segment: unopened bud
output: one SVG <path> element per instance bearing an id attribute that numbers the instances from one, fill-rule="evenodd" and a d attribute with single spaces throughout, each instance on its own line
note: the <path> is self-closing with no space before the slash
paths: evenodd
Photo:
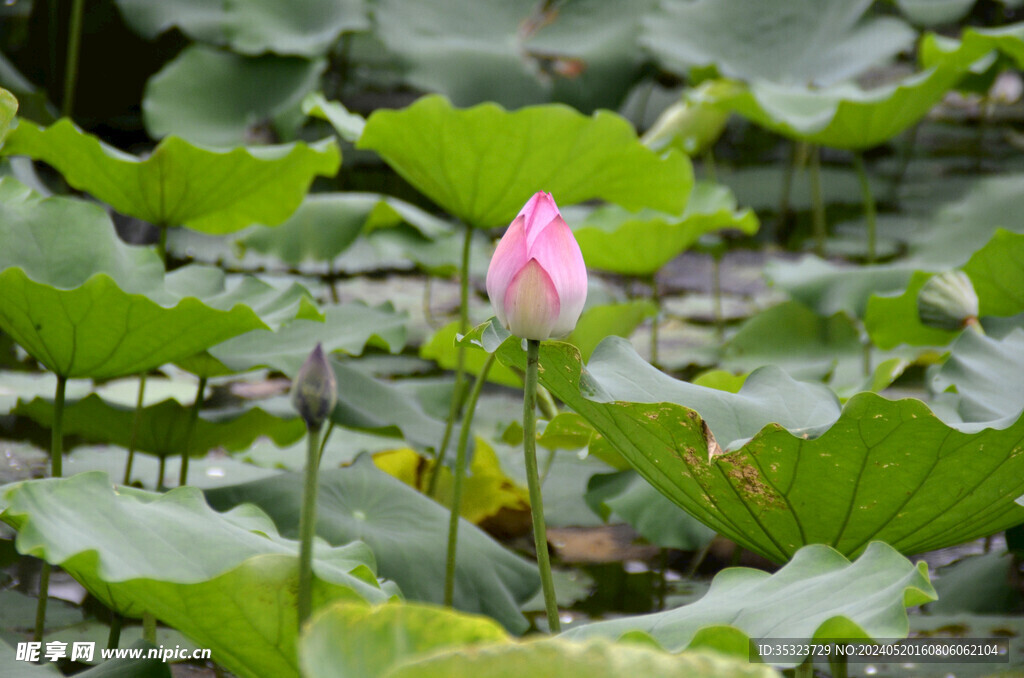
<path id="1" fill-rule="evenodd" d="M 292 404 L 307 424 L 310 430 L 318 430 L 334 408 L 337 401 L 336 379 L 333 371 L 320 344 L 317 344 L 294 379 L 291 394 Z"/>
<path id="2" fill-rule="evenodd" d="M 959 330 L 969 324 L 977 321 L 979 310 L 979 300 L 970 279 L 963 271 L 947 271 L 931 278 L 923 287 L 918 295 L 917 302 L 919 319 L 925 325 L 933 328 L 947 330 Z"/>

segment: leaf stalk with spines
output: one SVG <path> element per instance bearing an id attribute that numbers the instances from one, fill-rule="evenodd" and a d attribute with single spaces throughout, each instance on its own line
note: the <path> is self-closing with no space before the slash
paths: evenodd
<path id="1" fill-rule="evenodd" d="M 63 434 L 63 419 L 67 378 L 58 374 L 55 395 L 53 424 L 51 428 L 51 476 L 55 478 L 62 478 Z M 41 569 L 33 640 L 40 643 L 44 634 L 49 582 L 52 568 L 48 562 L 44 561 Z"/>
<path id="2" fill-rule="evenodd" d="M 189 417 L 182 450 L 182 458 L 179 476 L 179 486 L 187 486 L 188 480 L 190 451 L 189 449 L 205 394 L 205 389 L 207 382 L 207 377 L 200 377 L 195 400 L 190 411 Z"/>
<path id="3" fill-rule="evenodd" d="M 477 403 L 483 387 L 496 356 L 492 352 L 488 357 L 469 394 L 466 413 L 460 432 L 455 463 L 448 536 L 444 593 L 444 604 L 450 607 L 453 603 L 457 550 L 458 529 L 461 507 L 469 435 Z M 436 468 L 432 478 L 438 477 L 440 470 Z"/>
<path id="4" fill-rule="evenodd" d="M 457 347 L 456 374 L 449 411 L 441 444 L 435 457 L 435 464 L 427 488 L 427 495 L 432 497 L 435 495 L 439 473 L 444 463 L 455 421 L 458 417 L 462 404 L 462 393 L 465 381 L 465 355 L 466 347 L 460 342 Z M 466 223 L 460 266 L 460 307 L 459 334 L 465 334 L 469 328 L 469 271 L 471 247 L 473 232 L 473 227 Z"/>

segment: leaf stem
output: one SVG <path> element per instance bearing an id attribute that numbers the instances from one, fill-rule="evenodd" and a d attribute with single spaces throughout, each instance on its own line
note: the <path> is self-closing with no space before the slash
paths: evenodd
<path id="1" fill-rule="evenodd" d="M 156 645 L 157 621 L 155 615 L 146 611 L 142 616 L 143 628 L 143 639 L 152 644 Z"/>
<path id="2" fill-rule="evenodd" d="M 455 421 L 461 409 L 465 377 L 465 345 L 457 344 L 456 375 L 449 412 L 441 444 L 435 457 L 435 464 L 427 488 L 427 495 L 433 497 L 436 491 L 439 474 L 444 463 Z M 459 333 L 464 334 L 468 331 L 469 319 L 469 265 L 473 230 L 470 225 L 465 225 L 465 229 L 460 270 L 460 310 Z"/>
<path id="3" fill-rule="evenodd" d="M 469 395 L 466 414 L 462 424 L 457 448 L 451 504 L 448 537 L 444 594 L 444 605 L 451 607 L 453 602 L 459 518 L 461 511 L 462 494 L 464 482 L 468 442 L 472 421 L 481 391 L 496 357 L 493 353 L 488 356 L 481 372 L 477 377 Z M 435 472 L 433 477 L 437 477 L 439 473 Z"/>
<path id="4" fill-rule="evenodd" d="M 864 204 L 864 210 L 867 227 L 867 263 L 871 264 L 875 263 L 877 256 L 876 247 L 877 231 L 876 204 L 871 189 L 868 175 L 866 171 L 862 153 L 858 151 L 853 153 L 854 165 L 860 183 Z"/>
<path id="5" fill-rule="evenodd" d="M 659 325 L 662 311 L 661 306 L 661 300 L 655 275 L 647 276 L 646 281 L 651 290 L 651 297 L 656 307 L 656 313 L 652 319 L 650 342 L 650 364 L 656 367 L 659 367 Z"/>
<path id="6" fill-rule="evenodd" d="M 536 340 L 527 340 L 527 367 L 524 391 L 523 430 L 523 441 L 534 537 L 549 629 L 553 634 L 561 631 L 548 551 L 541 490 L 536 453 L 536 392 L 539 374 L 539 362 L 540 342 Z"/>
<path id="7" fill-rule="evenodd" d="M 156 487 L 156 492 L 163 492 L 166 488 L 164 482 L 166 475 L 166 461 L 167 457 L 164 453 L 159 456 L 158 471 L 158 475 Z"/>
<path id="8" fill-rule="evenodd" d="M 207 376 L 200 377 L 196 396 L 190 412 L 182 450 L 182 458 L 179 476 L 179 486 L 187 485 L 188 477 L 191 439 L 192 439 L 204 398 Z"/>
<path id="9" fill-rule="evenodd" d="M 318 485 L 317 477 L 320 447 L 319 443 L 320 427 L 308 429 L 307 442 L 307 454 L 304 489 L 299 529 L 300 537 L 298 611 L 298 624 L 300 629 L 311 613 L 312 585 L 312 562 L 313 542 L 315 534 Z"/>
<path id="10" fill-rule="evenodd" d="M 123 621 L 123 616 L 113 611 L 112 615 L 109 634 L 108 633 L 107 648 L 110 649 L 114 649 L 118 648 L 119 644 Z"/>
<path id="11" fill-rule="evenodd" d="M 67 377 L 58 374 L 55 395 L 53 423 L 51 429 L 51 477 L 58 478 L 62 477 L 63 435 L 63 416 L 64 412 Z M 48 589 L 52 566 L 44 560 L 40 574 L 39 589 L 33 639 L 37 642 L 41 642 L 45 629 L 45 622 L 48 599 Z"/>
<path id="12" fill-rule="evenodd" d="M 84 4 L 84 0 L 73 0 L 70 21 L 65 69 L 64 88 L 62 102 L 62 117 L 72 117 L 75 91 L 77 76 L 82 27 L 82 19 Z"/>
<path id="13" fill-rule="evenodd" d="M 820 150 L 818 146 L 813 146 L 810 151 L 810 183 L 812 206 L 812 220 L 815 243 L 815 253 L 820 257 L 825 257 L 827 231 L 826 214 L 821 180 L 820 157 Z"/>
<path id="14" fill-rule="evenodd" d="M 138 434 L 141 423 L 145 389 L 147 376 L 144 372 L 140 377 L 138 393 L 129 442 L 128 454 L 124 474 L 123 485 L 130 485 Z"/>

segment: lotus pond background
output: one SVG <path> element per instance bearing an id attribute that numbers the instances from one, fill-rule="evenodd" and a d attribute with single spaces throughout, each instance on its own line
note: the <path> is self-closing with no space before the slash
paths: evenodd
<path id="1" fill-rule="evenodd" d="M 1020 561 L 1024 538 L 1024 224 L 1024 10 L 1016 0 L 540 0 L 227 0 L 10 0 L 0 5 L 0 674 L 7 675 L 239 676 L 678 675 L 737 676 L 803 675 L 990 676 L 1024 674 Z M 539 428 L 545 510 L 563 633 L 548 635 L 530 529 L 520 419 L 525 351 L 494 323 L 482 282 L 494 242 L 528 198 L 551 191 L 579 242 L 591 276 L 587 307 L 570 337 L 542 344 Z M 750 663 L 749 638 L 901 638 L 906 636 L 1009 638 L 1009 664 Z M 306 428 L 286 397 L 292 379 L 318 342 L 328 352 L 339 390 L 321 457 L 312 622 L 297 629 L 298 531 Z M 37 633 L 44 642 L 211 648 L 210 661 L 17 661 L 16 648 Z M 443 607 L 447 537 L 458 441 L 471 448 L 458 532 L 453 609 Z M 938 301 L 940 320 L 917 312 L 939 277 L 958 282 Z M 475 410 L 466 401 L 475 379 L 485 380 Z"/>

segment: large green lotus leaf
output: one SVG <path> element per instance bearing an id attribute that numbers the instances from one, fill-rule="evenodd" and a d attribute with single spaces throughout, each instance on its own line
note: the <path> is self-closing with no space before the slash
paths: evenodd
<path id="1" fill-rule="evenodd" d="M 654 274 L 668 262 L 690 247 L 704 234 L 724 228 L 734 228 L 748 234 L 754 234 L 760 225 L 756 216 L 750 209 L 737 210 L 735 198 L 727 187 L 703 181 L 695 183 L 686 207 L 681 216 L 675 216 L 647 209 L 634 213 L 617 206 L 600 207 L 573 221 L 576 212 L 567 210 L 565 215 L 574 225 L 574 232 L 588 267 L 618 273 L 646 276 Z"/>
<path id="2" fill-rule="evenodd" d="M 282 418 L 256 407 L 239 410 L 201 413 L 188 440 L 186 436 L 191 409 L 171 399 L 142 409 L 134 449 L 161 456 L 178 455 L 187 452 L 192 456 L 201 456 L 218 446 L 233 452 L 247 450 L 258 437 L 266 436 L 279 446 L 291 445 L 305 435 L 305 424 L 296 416 Z M 112 444 L 130 448 L 135 424 L 135 408 L 109 404 L 95 393 L 81 400 L 67 403 L 64 412 L 63 426 L 65 434 L 80 436 L 84 442 Z M 53 403 L 40 397 L 16 407 L 13 414 L 25 416 L 48 428 L 53 423 Z"/>
<path id="3" fill-rule="evenodd" d="M 964 70 L 994 50 L 1010 58 L 1018 68 L 1024 68 L 1024 22 L 992 28 L 965 27 L 959 41 L 953 40 L 930 33 L 924 36 L 920 49 L 920 60 L 925 67 L 938 63 L 951 63 Z"/>
<path id="4" fill-rule="evenodd" d="M 136 373 L 191 356 L 231 337 L 266 326 L 259 313 L 278 321 L 281 315 L 308 315 L 311 308 L 306 291 L 296 285 L 282 291 L 252 278 L 227 278 L 217 269 L 187 266 L 165 277 L 160 259 L 151 248 L 125 246 L 117 237 L 107 214 L 96 205 L 68 198 L 41 198 L 13 179 L 0 180 L 0 327 L 53 372 L 68 377 L 106 378 Z"/>
<path id="5" fill-rule="evenodd" d="M 918 25 L 929 26 L 947 24 L 957 22 L 969 13 L 977 0 L 897 0 L 897 5 L 902 13 L 911 21 Z"/>
<path id="6" fill-rule="evenodd" d="M 666 649 L 675 652 L 702 645 L 701 630 L 711 627 L 733 627 L 749 638 L 793 638 L 806 640 L 836 638 L 869 639 L 906 637 L 910 625 L 904 608 L 936 600 L 936 596 L 928 577 L 927 565 L 923 562 L 914 565 L 887 544 L 875 541 L 853 563 L 833 549 L 823 545 L 810 545 L 799 550 L 788 563 L 774 574 L 747 568 L 730 568 L 716 575 L 706 595 L 695 603 L 669 611 L 583 625 L 567 631 L 562 637 L 576 639 L 600 636 L 614 639 L 630 631 L 643 631 L 650 634 Z"/>
<path id="7" fill-rule="evenodd" d="M 825 386 L 796 382 L 773 366 L 751 372 L 739 393 L 732 394 L 676 381 L 643 361 L 626 341 L 610 337 L 599 346 L 584 370 L 577 350 L 567 344 L 552 342 L 542 345 L 540 382 L 584 418 L 656 488 L 712 529 L 777 562 L 785 562 L 804 544 L 827 543 L 848 556 L 860 553 L 871 540 L 882 540 L 909 554 L 957 544 L 1024 522 L 1024 510 L 1007 501 L 1024 493 L 1023 416 L 998 430 L 983 422 L 945 424 L 918 399 L 891 401 L 869 392 L 854 395 L 840 410 L 836 397 Z M 491 324 L 478 327 L 468 338 L 496 351 L 500 362 L 525 369 L 525 355 L 519 342 Z"/>
<path id="8" fill-rule="evenodd" d="M 1012 316 L 1024 311 L 1024 234 L 1014 233 L 999 227 L 988 243 L 973 253 L 961 269 L 970 279 L 978 298 L 980 316 Z M 881 348 L 890 348 L 904 343 L 919 346 L 944 346 L 957 336 L 957 332 L 931 328 L 920 322 L 917 311 L 917 299 L 920 291 L 932 276 L 931 272 L 920 270 L 914 272 L 904 291 L 897 294 L 872 296 L 868 301 L 864 324 L 873 342 Z"/>
<path id="9" fill-rule="evenodd" d="M 928 386 L 934 393 L 955 392 L 955 411 L 965 422 L 990 421 L 1017 417 L 1024 402 L 1024 330 L 1015 329 L 1000 340 L 972 331 L 964 331 L 952 345 L 947 361 L 929 374 Z"/>
<path id="10" fill-rule="evenodd" d="M 542 7 L 529 0 L 420 0 L 414 13 L 400 0 L 382 0 L 375 5 L 376 35 L 394 57 L 404 80 L 418 90 L 443 94 L 462 106 L 489 100 L 510 108 L 556 100 L 588 112 L 597 108 L 616 109 L 638 76 L 644 58 L 637 44 L 640 15 L 654 3 L 648 0 L 625 3 L 609 3 L 602 0 L 574 0 L 555 7 Z"/>
<path id="11" fill-rule="evenodd" d="M 830 316 L 840 312 L 845 312 L 855 317 L 863 318 L 871 295 L 903 290 L 912 274 L 911 266 L 902 263 L 867 266 L 850 266 L 837 264 L 812 255 L 806 255 L 798 261 L 770 262 L 766 265 L 765 275 L 772 285 L 778 287 L 793 298 L 821 315 Z"/>
<path id="12" fill-rule="evenodd" d="M 864 149 L 882 144 L 922 119 L 959 79 L 961 72 L 949 67 L 937 67 L 894 83 L 866 90 L 852 83 L 843 83 L 820 89 L 811 89 L 797 85 L 785 85 L 758 80 L 747 86 L 709 90 L 717 94 L 708 95 L 708 101 L 728 108 L 766 128 L 793 139 L 835 148 Z"/>
<path id="13" fill-rule="evenodd" d="M 665 496 L 650 485 L 633 470 L 593 476 L 588 484 L 587 502 L 607 523 L 613 515 L 629 524 L 646 540 L 661 547 L 693 551 L 697 551 L 711 541 L 715 533 L 687 513 L 681 511 Z"/>
<path id="14" fill-rule="evenodd" d="M 364 30 L 369 27 L 363 0 L 295 0 L 286 4 L 270 0 L 229 0 L 211 3 L 204 0 L 163 0 L 159 2 L 144 0 L 115 0 L 127 24 L 143 36 L 151 39 L 173 27 L 177 27 L 193 40 L 227 46 L 233 51 L 245 54 L 261 54 L 265 52 L 306 56 L 317 56 L 325 54 L 343 31 Z"/>
<path id="15" fill-rule="evenodd" d="M 605 639 L 593 639 L 586 642 L 576 642 L 560 637 L 516 643 L 493 644 L 478 648 L 435 653 L 419 661 L 411 660 L 384 674 L 385 678 L 431 678 L 437 676 L 452 678 L 474 678 L 479 675 L 494 678 L 517 678 L 521 676 L 534 676 L 538 678 L 556 678 L 569 675 L 585 675 L 591 678 L 616 678 L 627 675 L 657 676 L 667 678 L 777 678 L 782 675 L 766 664 L 751 663 L 745 658 L 727 658 L 716 652 L 689 652 L 678 655 L 671 655 L 642 642 L 627 642 L 613 643 Z"/>
<path id="16" fill-rule="evenodd" d="M 290 218 L 278 226 L 253 228 L 237 241 L 245 249 L 274 255 L 289 265 L 296 266 L 306 261 L 332 261 L 350 246 L 360 234 L 405 223 L 412 225 L 425 237 L 432 238 L 447 234 L 451 231 L 444 222 L 412 205 L 393 197 L 369 193 L 320 193 L 309 195 Z"/>
<path id="17" fill-rule="evenodd" d="M 142 104 L 147 131 L 155 138 L 177 135 L 197 144 L 227 147 L 251 144 L 260 137 L 261 126 L 271 125 L 286 138 L 291 138 L 303 119 L 301 103 L 305 96 L 319 87 L 320 78 L 327 61 L 275 56 L 247 57 L 201 45 L 191 45 L 148 80 Z"/>
<path id="18" fill-rule="evenodd" d="M 675 213 L 682 212 L 694 178 L 688 159 L 676 152 L 662 158 L 641 144 L 628 121 L 608 111 L 598 111 L 590 118 L 562 105 L 535 106 L 510 112 L 490 103 L 463 110 L 455 109 L 447 99 L 437 95 L 424 97 L 401 111 L 379 110 L 371 115 L 356 147 L 375 151 L 405 179 L 448 212 L 471 226 L 485 228 L 507 225 L 536 191 L 549 191 L 561 206 L 599 198 L 633 209 L 649 207 Z"/>
<path id="19" fill-rule="evenodd" d="M 302 102 L 302 112 L 306 115 L 322 119 L 330 123 L 341 138 L 352 143 L 356 142 L 361 135 L 366 121 L 363 116 L 349 111 L 343 104 L 337 101 L 328 101 L 320 91 L 308 94 Z"/>
<path id="20" fill-rule="evenodd" d="M 723 349 L 720 364 L 724 369 L 741 372 L 749 371 L 761 366 L 770 364 L 782 367 L 794 378 L 806 380 L 825 380 L 836 391 L 844 391 L 859 385 L 864 381 L 863 368 L 863 350 L 858 327 L 849 316 L 842 312 L 823 318 L 799 302 L 789 301 L 772 307 L 748 319 L 728 341 Z"/>
<path id="21" fill-rule="evenodd" d="M 511 642 L 507 632 L 490 618 L 457 612 L 451 609 L 415 603 L 391 603 L 374 607 L 363 604 L 342 602 L 332 605 L 313 618 L 300 641 L 300 663 L 305 675 L 321 677 L 336 675 L 348 678 L 380 678 L 391 667 L 421 656 L 443 650 L 459 649 L 484 643 Z"/>
<path id="22" fill-rule="evenodd" d="M 872 67 L 886 62 L 913 44 L 916 34 L 908 25 L 894 18 L 864 18 L 873 0 L 794 0 L 779 4 L 766 13 L 760 0 L 663 0 L 657 10 L 645 17 L 642 41 L 665 67 L 683 76 L 692 67 L 715 66 L 722 75 L 745 80 L 765 80 L 802 86 L 826 86 L 853 78 Z"/>
<path id="23" fill-rule="evenodd" d="M 98 666 L 76 674 L 84 678 L 172 678 L 170 665 L 157 657 L 147 658 L 144 653 L 141 658 L 134 659 L 120 658 L 105 660 Z M 50 678 L 63 676 L 55 662 L 36 664 L 18 660 L 15 649 L 0 638 L 0 665 L 5 667 L 4 678 Z M 156 647 L 140 639 L 129 647 L 141 649 L 145 652 Z M 69 643 L 66 635 L 54 640 Z M 45 653 L 46 637 L 40 654 Z M 127 633 L 121 636 L 123 645 L 124 639 Z M 100 653 L 93 653 L 98 658 Z"/>
<path id="24" fill-rule="evenodd" d="M 406 313 L 396 313 L 389 302 L 373 308 L 356 302 L 327 308 L 323 321 L 300 318 L 282 326 L 276 332 L 256 331 L 247 333 L 214 346 L 209 353 L 233 371 L 243 371 L 261 367 L 270 367 L 281 371 L 293 377 L 318 343 L 327 351 L 342 351 L 351 355 L 360 355 L 369 342 L 393 352 L 399 352 L 405 344 L 408 318 Z"/>
<path id="25" fill-rule="evenodd" d="M 380 575 L 396 582 L 407 599 L 436 603 L 442 603 L 449 511 L 409 486 L 376 468 L 369 456 L 364 454 L 352 466 L 320 472 L 317 534 L 332 544 L 344 544 L 356 540 L 364 540 L 376 556 Z M 489 615 L 514 632 L 524 632 L 528 625 L 518 607 L 533 596 L 539 586 L 539 578 L 535 566 L 503 548 L 472 524 L 462 520 L 459 527 L 459 545 L 453 605 L 460 610 Z M 225 508 L 248 502 L 254 503 L 268 512 L 284 536 L 297 534 L 302 495 L 302 477 L 298 474 L 284 474 L 276 478 L 207 491 L 207 499 L 213 507 Z"/>
<path id="26" fill-rule="evenodd" d="M 18 107 L 18 103 L 14 95 L 4 89 L 0 88 L 0 146 L 2 146 L 3 142 L 9 131 L 10 125 L 13 121 L 17 112 Z"/>
<path id="27" fill-rule="evenodd" d="M 70 478 L 30 481 L 7 486 L 0 495 L 0 518 L 18 530 L 16 545 L 21 553 L 37 556 L 68 571 L 102 602 L 125 616 L 137 617 L 146 611 L 186 634 L 200 647 L 211 648 L 214 660 L 239 676 L 297 676 L 296 637 L 297 543 L 280 537 L 269 518 L 252 505 L 221 514 L 209 509 L 198 489 L 182 488 L 159 494 L 112 486 L 105 473 L 85 473 Z M 373 574 L 373 555 L 364 544 L 354 543 L 344 547 L 319 547 L 314 557 L 314 607 L 339 599 L 384 602 L 390 594 L 380 588 Z"/>
<path id="28" fill-rule="evenodd" d="M 177 137 L 166 137 L 144 161 L 120 151 L 81 131 L 69 119 L 63 119 L 45 130 L 25 120 L 10 134 L 2 150 L 3 155 L 25 155 L 50 164 L 60 172 L 71 186 L 87 192 L 122 213 L 162 226 L 183 226 L 206 233 L 221 234 L 239 230 L 253 223 L 276 224 L 286 219 L 300 204 L 315 176 L 334 176 L 340 165 L 340 151 L 332 138 L 309 146 L 304 143 L 214 151 L 196 147 Z"/>
<path id="29" fill-rule="evenodd" d="M 627 675 L 664 676 L 700 676 L 708 678 L 768 678 L 779 675 L 768 666 L 730 660 L 710 654 L 691 653 L 675 656 L 638 644 L 614 644 L 600 640 L 578 643 L 556 638 L 515 642 L 488 620 L 443 608 L 404 603 L 389 604 L 372 608 L 361 604 L 337 603 L 314 618 L 300 642 L 300 657 L 305 676 L 345 676 L 349 678 L 383 678 L 387 676 L 535 676 L 543 678 L 582 674 L 599 678 Z"/>

